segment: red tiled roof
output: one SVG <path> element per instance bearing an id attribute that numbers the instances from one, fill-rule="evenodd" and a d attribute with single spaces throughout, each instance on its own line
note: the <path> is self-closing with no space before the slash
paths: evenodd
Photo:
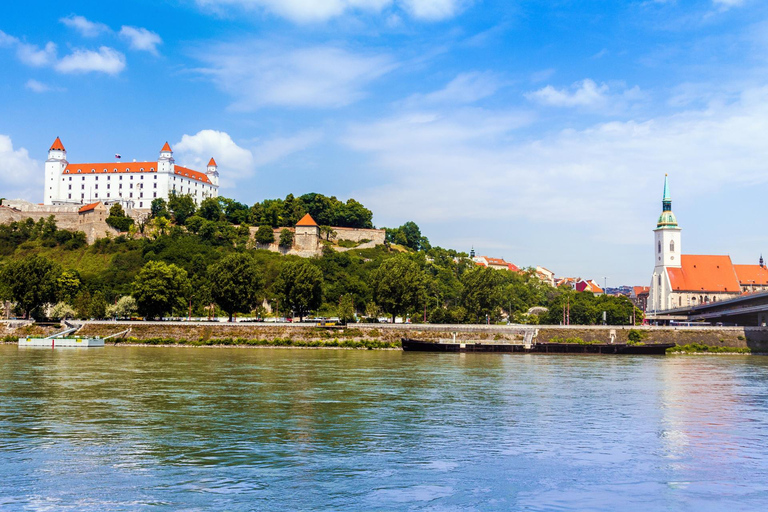
<path id="1" fill-rule="evenodd" d="M 164 151 L 171 152 L 172 152 L 171 148 L 168 143 L 167 140 L 161 150 L 161 152 L 166 152 Z"/>
<path id="2" fill-rule="evenodd" d="M 99 202 L 95 202 L 97 203 L 93 203 L 82 206 L 78 211 L 78 213 L 86 213 L 86 212 L 94 210 L 99 204 L 102 204 Z"/>
<path id="3" fill-rule="evenodd" d="M 644 293 L 649 293 L 650 289 L 650 287 L 640 286 L 634 286 L 633 289 L 635 296 L 638 296 Z"/>
<path id="4" fill-rule="evenodd" d="M 768 269 L 759 265 L 734 265 L 734 269 L 740 284 L 744 286 L 761 285 L 768 285 Z"/>
<path id="5" fill-rule="evenodd" d="M 681 268 L 669 268 L 668 273 L 673 291 L 718 292 L 740 292 L 740 287 L 736 272 L 729 256 L 709 255 L 681 255 Z"/>
<path id="6" fill-rule="evenodd" d="M 65 151 L 65 149 L 59 137 L 57 137 L 51 147 L 50 150 L 58 150 Z"/>
<path id="7" fill-rule="evenodd" d="M 208 166 L 217 166 L 217 165 L 213 157 L 209 160 Z"/>
<path id="8" fill-rule="evenodd" d="M 296 225 L 297 226 L 310 226 L 317 227 L 318 225 L 311 216 L 307 213 Z"/>
<path id="9" fill-rule="evenodd" d="M 193 178 L 199 181 L 206 183 L 211 183 L 209 179 L 205 173 L 195 171 L 175 164 L 174 169 L 175 174 Z"/>
<path id="10" fill-rule="evenodd" d="M 118 163 L 95 163 L 69 164 L 65 169 L 63 174 L 93 174 L 116 173 L 142 173 L 157 172 L 157 162 L 140 162 Z M 204 183 L 211 183 L 206 174 L 186 168 L 175 164 L 174 169 L 175 174 L 191 178 Z"/>
<path id="11" fill-rule="evenodd" d="M 507 266 L 510 271 L 514 272 L 518 272 L 521 270 L 517 266 L 511 263 L 507 263 Z"/>

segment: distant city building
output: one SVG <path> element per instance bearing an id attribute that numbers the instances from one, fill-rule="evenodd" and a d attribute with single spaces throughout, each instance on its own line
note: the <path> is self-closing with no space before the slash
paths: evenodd
<path id="1" fill-rule="evenodd" d="M 96 163 L 68 163 L 67 152 L 58 136 L 50 148 L 45 166 L 44 205 L 91 204 L 101 202 L 106 204 L 121 203 L 129 209 L 149 209 L 153 199 L 162 198 L 167 200 L 172 193 L 191 196 L 198 205 L 205 198 L 218 196 L 219 179 L 218 166 L 212 157 L 205 172 L 200 172 L 175 164 L 172 151 L 167 141 L 162 148 L 157 161 Z"/>
<path id="2" fill-rule="evenodd" d="M 647 309 L 650 313 L 734 298 L 741 294 L 768 289 L 768 273 L 762 255 L 757 265 L 734 265 L 728 255 L 682 255 L 681 230 L 672 211 L 668 180 L 665 176 L 662 210 L 654 234 L 655 265 L 650 286 Z"/>
<path id="3" fill-rule="evenodd" d="M 650 287 L 634 286 L 630 295 L 630 299 L 636 307 L 645 312 L 647 308 L 647 304 L 650 291 Z"/>
<path id="4" fill-rule="evenodd" d="M 507 262 L 503 259 L 487 257 L 488 256 L 474 256 L 474 249 L 471 253 L 471 258 L 477 265 L 498 270 L 508 270 L 514 272 L 518 272 L 521 270 L 517 266 L 511 263 Z"/>
<path id="5" fill-rule="evenodd" d="M 538 278 L 543 282 L 553 287 L 557 286 L 556 285 L 554 272 L 551 271 L 541 266 L 537 266 L 535 270 Z"/>
<path id="6" fill-rule="evenodd" d="M 557 287 L 566 286 L 580 292 L 587 291 L 599 296 L 604 294 L 604 290 L 593 280 L 587 280 L 580 278 L 567 277 L 559 279 L 556 283 Z"/>

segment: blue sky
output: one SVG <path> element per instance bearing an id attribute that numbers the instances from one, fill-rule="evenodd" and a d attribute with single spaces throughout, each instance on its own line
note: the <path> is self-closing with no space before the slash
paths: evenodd
<path id="1" fill-rule="evenodd" d="M 200 170 L 212 155 L 220 165 L 222 194 L 246 203 L 314 191 L 358 200 L 373 210 L 377 226 L 396 226 L 413 219 L 434 244 L 504 258 L 521 266 L 544 265 L 560 275 L 593 278 L 613 284 L 647 284 L 653 266 L 652 231 L 659 213 L 664 173 L 670 174 L 674 210 L 682 227 L 684 253 L 730 254 L 736 263 L 755 263 L 768 246 L 763 226 L 768 175 L 768 4 L 758 0 L 532 1 L 498 0 L 143 0 L 120 3 L 20 1 L 3 6 L 0 38 L 0 196 L 40 201 L 45 153 L 56 136 L 62 137 L 70 162 L 111 161 L 116 152 L 130 160 L 153 160 L 167 139 L 178 162 Z"/>

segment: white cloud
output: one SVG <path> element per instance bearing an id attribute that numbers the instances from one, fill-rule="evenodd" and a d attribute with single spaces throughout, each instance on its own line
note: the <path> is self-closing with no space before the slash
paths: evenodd
<path id="1" fill-rule="evenodd" d="M 435 21 L 450 18 L 456 15 L 464 6 L 465 2 L 457 0 L 400 0 L 404 8 L 415 18 Z"/>
<path id="2" fill-rule="evenodd" d="M 24 198 L 32 200 L 39 195 L 42 185 L 42 164 L 29 157 L 28 151 L 24 148 L 14 149 L 10 136 L 0 134 L 0 184 L 1 196 L 10 199 Z"/>
<path id="3" fill-rule="evenodd" d="M 744 0 L 712 0 L 714 5 L 726 9 L 733 7 L 738 7 L 744 5 Z"/>
<path id="4" fill-rule="evenodd" d="M 353 103 L 365 95 L 364 88 L 372 81 L 393 69 L 395 65 L 391 58 L 385 55 L 365 55 L 355 54 L 340 48 L 325 46 L 287 50 L 259 43 L 241 45 L 221 45 L 198 56 L 210 66 L 200 71 L 210 77 L 220 88 L 234 97 L 234 110 L 250 111 L 266 106 L 277 106 L 327 108 L 344 106 Z"/>
<path id="5" fill-rule="evenodd" d="M 6 48 L 15 46 L 19 42 L 18 38 L 11 36 L 0 29 L 0 47 L 6 47 Z"/>
<path id="6" fill-rule="evenodd" d="M 123 54 L 109 47 L 101 46 L 98 52 L 82 49 L 76 49 L 69 55 L 62 58 L 55 66 L 56 70 L 62 73 L 77 73 L 100 72 L 113 75 L 121 72 L 125 67 L 125 58 Z"/>
<path id="7" fill-rule="evenodd" d="M 423 222 L 449 224 L 464 221 L 482 224 L 504 219 L 507 225 L 557 226 L 560 231 L 586 226 L 585 235 L 613 243 L 645 244 L 657 204 L 638 203 L 638 198 L 658 197 L 663 173 L 669 173 L 676 185 L 677 199 L 692 200 L 704 194 L 747 187 L 768 185 L 765 166 L 768 156 L 768 96 L 768 87 L 744 92 L 737 101 L 650 120 L 603 123 L 584 130 L 568 130 L 534 141 L 520 141 L 515 130 L 526 120 L 478 109 L 438 113 L 402 114 L 370 124 L 351 126 L 343 143 L 370 157 L 367 174 L 362 181 L 381 185 L 354 192 L 381 220 L 402 219 L 402 211 Z"/>
<path id="8" fill-rule="evenodd" d="M 25 87 L 30 90 L 37 93 L 42 93 L 47 92 L 52 90 L 52 88 L 45 84 L 34 79 L 31 79 L 26 82 Z"/>
<path id="9" fill-rule="evenodd" d="M 253 9 L 266 11 L 298 23 L 322 22 L 351 13 L 361 12 L 368 13 L 381 13 L 388 10 L 387 20 L 393 20 L 391 10 L 396 6 L 410 14 L 413 18 L 429 21 L 440 20 L 456 16 L 470 0 L 284 0 L 196 0 L 198 5 L 218 13 L 226 12 L 229 8 Z"/>
<path id="10" fill-rule="evenodd" d="M 158 34 L 147 29 L 138 27 L 127 26 L 123 26 L 120 31 L 120 35 L 130 41 L 130 47 L 135 50 L 147 51 L 155 55 L 158 55 L 157 46 L 161 44 L 162 40 Z"/>
<path id="11" fill-rule="evenodd" d="M 201 170 L 205 169 L 211 157 L 215 159 L 219 167 L 221 183 L 223 188 L 232 188 L 241 180 L 251 177 L 259 167 L 273 163 L 285 158 L 292 154 L 302 151 L 317 143 L 323 137 L 319 131 L 304 131 L 292 136 L 275 138 L 263 141 L 249 148 L 240 146 L 225 132 L 207 129 L 192 135 L 183 135 L 181 140 L 172 146 L 178 162 L 191 168 Z"/>
<path id="12" fill-rule="evenodd" d="M 305 131 L 296 135 L 288 137 L 277 137 L 263 142 L 253 149 L 254 156 L 254 165 L 258 167 L 276 162 L 292 154 L 306 149 L 320 141 L 323 135 L 317 131 Z"/>
<path id="13" fill-rule="evenodd" d="M 107 33 L 111 31 L 109 27 L 102 23 L 94 22 L 90 21 L 83 16 L 71 14 L 71 15 L 60 19 L 59 21 L 68 27 L 78 31 L 83 37 L 95 37 L 103 33 Z"/>
<path id="14" fill-rule="evenodd" d="M 237 145 L 226 132 L 207 129 L 200 131 L 194 135 L 183 135 L 181 140 L 173 145 L 173 150 L 177 154 L 176 159 L 194 169 L 205 169 L 210 158 L 214 157 L 219 167 L 219 172 L 223 175 L 227 172 L 236 177 L 252 174 L 254 166 L 254 159 L 251 151 Z"/>
<path id="15" fill-rule="evenodd" d="M 450 104 L 470 104 L 493 95 L 503 85 L 500 79 L 493 73 L 468 72 L 460 74 L 442 89 L 428 94 L 418 94 L 411 96 L 405 103 L 409 105 L 414 105 L 443 103 Z"/>
<path id="16" fill-rule="evenodd" d="M 545 105 L 559 107 L 578 107 L 595 110 L 606 109 L 616 109 L 629 102 L 641 99 L 643 95 L 638 86 L 630 89 L 623 88 L 621 92 L 613 92 L 608 84 L 604 83 L 598 84 L 589 78 L 572 85 L 570 89 L 557 89 L 551 85 L 525 95 L 530 100 Z"/>
<path id="17" fill-rule="evenodd" d="M 23 43 L 18 43 L 17 50 L 17 55 L 20 61 L 26 65 L 34 67 L 42 67 L 52 64 L 56 59 L 56 46 L 53 42 L 49 42 L 41 49 L 35 45 Z"/>

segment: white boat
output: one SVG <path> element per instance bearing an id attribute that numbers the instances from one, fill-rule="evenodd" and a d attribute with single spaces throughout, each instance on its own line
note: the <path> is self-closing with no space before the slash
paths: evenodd
<path id="1" fill-rule="evenodd" d="M 104 347 L 104 338 L 60 338 L 48 337 L 46 338 L 19 338 L 18 343 L 18 347 L 36 347 L 49 348 L 72 347 Z"/>
<path id="2" fill-rule="evenodd" d="M 81 326 L 75 325 L 63 331 L 44 338 L 18 338 L 18 347 L 58 348 L 71 347 L 69 348 L 88 347 L 104 347 L 105 340 L 122 334 L 128 333 L 130 329 L 103 338 L 99 337 L 64 337 L 79 330 Z"/>

